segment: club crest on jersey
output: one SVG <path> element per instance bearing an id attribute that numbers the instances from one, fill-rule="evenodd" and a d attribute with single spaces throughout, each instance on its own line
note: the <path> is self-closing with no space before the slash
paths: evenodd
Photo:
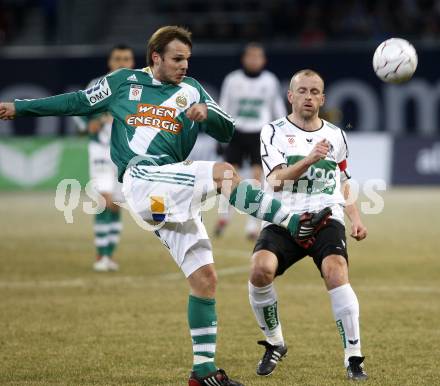
<path id="1" fill-rule="evenodd" d="M 137 85 L 133 84 L 130 86 L 129 93 L 129 100 L 136 101 L 140 101 L 141 99 L 143 88 L 143 86 L 141 85 Z"/>
<path id="2" fill-rule="evenodd" d="M 295 142 L 295 135 L 292 135 L 286 134 L 286 138 L 289 146 L 294 147 L 296 145 Z"/>
<path id="3" fill-rule="evenodd" d="M 176 105 L 181 108 L 185 108 L 186 107 L 188 102 L 187 103 L 187 98 L 182 94 L 181 94 L 176 97 Z"/>
<path id="4" fill-rule="evenodd" d="M 149 127 L 169 132 L 173 134 L 179 134 L 182 129 L 182 124 L 176 119 L 176 108 L 165 106 L 160 106 L 149 104 L 137 104 L 137 113 L 133 114 L 127 115 L 125 120 L 128 125 L 136 127 Z"/>

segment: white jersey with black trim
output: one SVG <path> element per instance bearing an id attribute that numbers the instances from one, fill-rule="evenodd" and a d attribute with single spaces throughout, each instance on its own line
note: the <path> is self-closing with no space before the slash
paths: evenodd
<path id="1" fill-rule="evenodd" d="M 222 85 L 219 104 L 223 110 L 228 112 L 234 119 L 236 123 L 236 130 L 246 133 L 256 133 L 260 132 L 262 126 L 275 118 L 286 114 L 285 102 L 281 95 L 280 83 L 274 74 L 266 70 L 262 71 L 259 75 L 254 77 L 246 75 L 244 71 L 240 69 L 232 72 L 225 77 Z"/>
<path id="2" fill-rule="evenodd" d="M 318 211 L 329 205 L 332 209 L 332 218 L 344 224 L 344 211 L 345 201 L 341 189 L 341 183 L 351 177 L 347 168 L 348 147 L 345 133 L 341 129 L 322 119 L 322 126 L 317 130 L 310 132 L 302 129 L 289 121 L 288 117 L 284 117 L 264 126 L 261 132 L 261 156 L 264 175 L 264 191 L 269 193 L 289 207 L 292 213 L 301 214 L 305 212 L 313 212 Z M 294 164 L 307 156 L 318 141 L 320 141 L 325 138 L 330 144 L 330 149 L 326 158 L 318 161 L 309 168 L 298 180 L 285 182 L 283 191 L 275 192 L 267 182 L 267 178 L 274 168 L 280 165 L 286 167 Z M 263 227 L 269 225 L 269 223 L 263 223 Z"/>

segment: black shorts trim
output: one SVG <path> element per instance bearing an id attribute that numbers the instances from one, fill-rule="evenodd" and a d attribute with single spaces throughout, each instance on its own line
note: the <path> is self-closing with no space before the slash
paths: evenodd
<path id="1" fill-rule="evenodd" d="M 269 225 L 262 230 L 254 248 L 254 253 L 261 250 L 267 250 L 275 254 L 278 260 L 278 266 L 276 276 L 282 275 L 288 268 L 306 256 L 312 257 L 317 268 L 321 271 L 322 260 L 326 257 L 333 254 L 342 255 L 348 263 L 348 255 L 346 245 L 345 227 L 340 222 L 331 219 L 326 226 L 321 229 L 316 236 L 316 240 L 312 247 L 305 249 L 296 243 L 286 229 L 276 225 Z"/>
<path id="2" fill-rule="evenodd" d="M 233 137 L 231 141 L 225 150 L 225 161 L 240 167 L 243 165 L 244 160 L 249 160 L 251 165 L 261 165 L 260 150 L 260 132 L 250 133 L 242 132 L 235 130 Z"/>

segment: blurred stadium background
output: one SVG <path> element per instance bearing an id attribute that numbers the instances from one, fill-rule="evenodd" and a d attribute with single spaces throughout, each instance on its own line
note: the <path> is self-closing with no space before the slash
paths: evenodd
<path id="1" fill-rule="evenodd" d="M 440 56 L 440 2 L 435 0 L 365 1 L 211 0 L 116 1 L 112 0 L 0 0 L 0 101 L 42 97 L 83 88 L 88 81 L 105 72 L 107 52 L 114 44 L 125 43 L 135 47 L 136 67 L 145 66 L 145 48 L 149 35 L 160 25 L 177 24 L 188 26 L 193 32 L 194 46 L 189 75 L 198 79 L 216 100 L 225 74 L 240 66 L 241 47 L 251 40 L 264 42 L 268 56 L 268 68 L 280 78 L 285 92 L 292 73 L 308 66 L 320 72 L 326 81 L 327 102 L 324 113 L 327 119 L 345 129 L 349 138 L 351 171 L 363 194 L 368 183 L 385 199 L 382 212 L 363 216 L 371 234 L 364 243 L 350 243 L 352 285 L 359 293 L 364 350 L 372 385 L 440 385 L 438 371 L 440 268 L 439 258 L 440 158 L 439 70 Z M 52 117 L 0 122 L 0 385 L 180 385 L 185 378 L 192 354 L 185 321 L 187 286 L 176 267 L 155 237 L 139 229 L 126 212 L 122 240 L 116 256 L 122 271 L 108 275 L 93 274 L 90 267 L 94 256 L 92 218 L 78 207 L 74 212 L 74 224 L 67 224 L 54 204 L 56 186 L 62 178 L 78 178 L 83 188 L 88 180 L 86 138 L 80 136 L 71 118 Z M 323 285 L 311 262 L 306 260 L 278 281 L 282 318 L 292 353 L 271 379 L 257 379 L 253 371 L 260 354 L 254 343 L 260 336 L 247 302 L 247 266 L 253 245 L 242 238 L 243 216 L 235 216 L 235 222 L 222 239 L 213 241 L 220 278 L 218 302 L 220 311 L 219 363 L 248 385 L 337 385 L 345 383 L 340 357 L 341 350 Z M 386 85 L 377 79 L 370 65 L 375 47 L 387 37 L 402 37 L 410 40 L 418 51 L 419 65 L 413 80 L 403 85 Z M 214 159 L 215 143 L 202 135 L 194 151 L 193 159 Z M 206 220 L 210 231 L 215 219 L 215 211 L 209 212 Z M 372 203 L 371 195 L 359 198 L 367 206 Z"/>

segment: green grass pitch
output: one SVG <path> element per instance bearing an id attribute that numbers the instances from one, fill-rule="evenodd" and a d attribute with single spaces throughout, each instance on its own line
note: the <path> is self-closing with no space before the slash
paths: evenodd
<path id="1" fill-rule="evenodd" d="M 54 193 L 0 193 L 0 385 L 186 385 L 192 358 L 191 347 L 186 318 L 188 286 L 166 250 L 155 237 L 139 228 L 125 211 L 122 240 L 116 256 L 121 265 L 119 273 L 98 274 L 91 271 L 94 254 L 91 216 L 78 209 L 74 212 L 74 224 L 66 224 L 62 214 L 54 208 Z M 385 207 L 382 214 L 363 216 L 370 233 L 368 239 L 362 242 L 349 241 L 351 283 L 359 298 L 361 309 L 361 339 L 371 386 L 440 385 L 439 361 L 440 333 L 440 248 L 439 189 L 395 189 L 385 193 Z M 236 215 L 233 223 L 222 239 L 213 241 L 216 264 L 219 273 L 218 306 L 219 327 L 217 364 L 247 386 L 344 385 L 348 383 L 342 363 L 342 345 L 332 317 L 329 300 L 321 279 L 311 259 L 305 259 L 276 281 L 285 338 L 289 346 L 289 355 L 270 378 L 260 378 L 255 375 L 255 366 L 262 352 L 255 342 L 262 338 L 248 303 L 247 284 L 249 261 L 253 245 L 243 238 L 244 216 Z M 215 217 L 213 211 L 206 216 L 207 228 L 211 230 Z"/>

